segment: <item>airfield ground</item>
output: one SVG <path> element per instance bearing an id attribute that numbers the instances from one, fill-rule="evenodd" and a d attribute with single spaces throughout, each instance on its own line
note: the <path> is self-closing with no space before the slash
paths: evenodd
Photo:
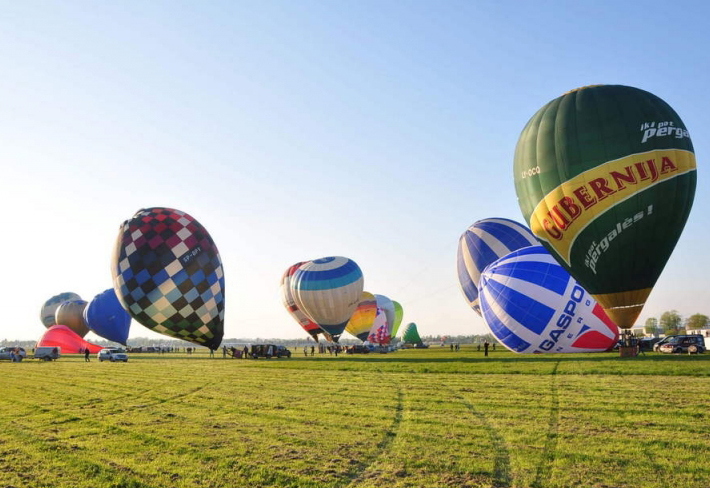
<path id="1" fill-rule="evenodd" d="M 143 487 L 475 487 L 709 487 L 710 476 L 710 352 L 697 357 L 654 354 L 622 360 L 615 354 L 520 356 L 498 350 L 488 358 L 469 346 L 456 353 L 442 347 L 387 354 L 302 357 L 297 350 L 291 359 L 249 360 L 209 358 L 207 354 L 132 354 L 128 363 L 85 363 L 83 358 L 66 356 L 55 362 L 0 363 L 0 487 L 134 488 Z"/>

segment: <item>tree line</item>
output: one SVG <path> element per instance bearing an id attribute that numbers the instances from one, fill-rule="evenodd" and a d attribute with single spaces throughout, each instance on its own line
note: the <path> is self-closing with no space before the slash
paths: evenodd
<path id="1" fill-rule="evenodd" d="M 666 335 L 684 334 L 689 330 L 696 330 L 710 328 L 710 318 L 706 315 L 697 313 L 684 319 L 676 310 L 665 311 L 659 318 L 652 317 L 647 319 L 645 323 L 644 330 L 646 334 L 657 334 L 662 333 Z"/>

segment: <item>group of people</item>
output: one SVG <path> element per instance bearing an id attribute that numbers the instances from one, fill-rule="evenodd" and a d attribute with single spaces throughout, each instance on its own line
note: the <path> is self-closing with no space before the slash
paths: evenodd
<path id="1" fill-rule="evenodd" d="M 318 345 L 319 350 L 319 354 L 330 353 L 328 354 L 338 356 L 338 354 L 343 353 L 347 348 L 338 344 L 330 346 L 326 346 L 322 344 Z M 315 356 L 315 346 L 311 345 L 310 348 L 310 356 Z M 304 356 L 308 356 L 309 346 L 304 346 L 303 348 Z"/>
<path id="2" fill-rule="evenodd" d="M 249 357 L 249 348 L 245 345 L 243 349 L 237 349 L 236 347 L 232 346 L 228 348 L 227 346 L 223 346 L 222 349 L 223 354 L 223 358 L 227 358 L 229 356 L 233 358 L 245 358 Z"/>
<path id="3" fill-rule="evenodd" d="M 22 353 L 25 352 L 18 347 L 17 347 L 10 350 L 10 358 L 11 362 L 21 362 L 24 357 Z"/>

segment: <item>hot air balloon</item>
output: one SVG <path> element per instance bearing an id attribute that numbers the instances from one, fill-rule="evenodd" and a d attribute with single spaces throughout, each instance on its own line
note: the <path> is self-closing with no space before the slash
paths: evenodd
<path id="1" fill-rule="evenodd" d="M 291 278 L 297 269 L 304 263 L 300 262 L 288 268 L 282 277 L 280 286 L 282 301 L 288 312 L 315 341 L 318 342 L 318 334 L 323 332 L 321 328 L 306 315 L 303 311 L 298 308 L 291 292 L 290 283 Z"/>
<path id="2" fill-rule="evenodd" d="M 57 324 L 65 325 L 81 337 L 83 337 L 89 332 L 89 328 L 84 319 L 84 311 L 87 306 L 87 302 L 83 300 L 73 300 L 62 302 L 56 310 L 55 316 Z"/>
<path id="3" fill-rule="evenodd" d="M 44 326 L 48 328 L 56 324 L 55 316 L 56 310 L 60 304 L 66 301 L 81 300 L 81 298 L 78 294 L 71 292 L 65 292 L 54 296 L 47 300 L 43 305 L 41 309 L 40 318 Z"/>
<path id="4" fill-rule="evenodd" d="M 391 337 L 389 331 L 389 324 L 388 324 L 385 311 L 381 307 L 377 306 L 376 309 L 376 315 L 368 335 L 367 341 L 373 344 L 378 344 L 382 345 L 390 343 Z"/>
<path id="5" fill-rule="evenodd" d="M 346 325 L 359 303 L 363 288 L 363 273 L 353 260 L 343 257 L 327 257 L 302 264 L 295 272 L 290 281 L 291 291 L 297 307 L 302 310 L 317 324 L 337 341 L 344 330 Z"/>
<path id="6" fill-rule="evenodd" d="M 484 320 L 493 334 L 509 350 L 519 353 L 543 353 L 601 352 L 611 349 L 618 340 L 619 330 L 602 308 L 580 284 L 570 276 L 542 246 L 531 246 L 511 253 L 490 265 L 484 270 L 479 283 L 481 306 Z"/>
<path id="7" fill-rule="evenodd" d="M 98 353 L 103 347 L 86 341 L 67 326 L 61 325 L 54 325 L 47 330 L 36 344 L 35 348 L 44 347 L 60 347 L 63 354 L 78 354 L 82 353 L 88 348 L 91 353 Z"/>
<path id="8" fill-rule="evenodd" d="M 422 343 L 421 339 L 418 333 L 417 327 L 415 323 L 410 323 L 405 326 L 403 330 L 402 339 L 405 343 L 417 345 Z"/>
<path id="9" fill-rule="evenodd" d="M 368 340 L 368 336 L 377 315 L 377 306 L 375 296 L 368 292 L 363 291 L 361 295 L 360 301 L 355 311 L 352 315 L 345 329 L 348 332 L 352 335 L 363 341 Z"/>
<path id="10" fill-rule="evenodd" d="M 523 130 L 516 147 L 514 167 L 515 184 L 520 207 L 533 232 L 558 261 L 591 293 L 620 327 L 626 329 L 632 327 L 680 236 L 692 206 L 696 183 L 696 162 L 688 130 L 674 110 L 661 99 L 640 89 L 616 85 L 599 85 L 574 90 L 548 103 L 534 115 Z"/>
<path id="11" fill-rule="evenodd" d="M 159 333 L 207 347 L 213 350 L 220 345 L 223 335 L 224 311 L 224 277 L 222 264 L 218 250 L 210 235 L 200 223 L 185 212 L 168 208 L 157 207 L 139 210 L 133 217 L 122 224 L 117 240 L 112 266 L 114 289 L 121 304 L 139 323 Z"/>
<path id="12" fill-rule="evenodd" d="M 393 337 L 393 330 L 395 319 L 395 308 L 394 304 L 391 299 L 383 295 L 375 294 L 375 297 L 377 302 L 377 306 L 382 309 L 386 316 L 387 323 L 388 327 L 388 335 L 390 339 Z"/>
<path id="13" fill-rule="evenodd" d="M 395 312 L 394 323 L 391 334 L 391 337 L 396 337 L 398 330 L 403 318 L 403 309 L 401 305 L 396 301 L 392 301 L 394 308 Z"/>
<path id="14" fill-rule="evenodd" d="M 460 236 L 457 255 L 457 271 L 461 289 L 470 307 L 481 316 L 478 294 L 478 283 L 482 272 L 488 265 L 511 252 L 527 246 L 539 245 L 538 241 L 529 229 L 523 225 L 511 220 L 502 218 L 490 218 L 476 221 Z"/>
<path id="15" fill-rule="evenodd" d="M 110 288 L 95 297 L 84 310 L 84 319 L 90 330 L 96 334 L 106 339 L 125 345 L 128 337 L 131 321 L 131 317 L 123 308 L 118 299 L 113 288 Z"/>

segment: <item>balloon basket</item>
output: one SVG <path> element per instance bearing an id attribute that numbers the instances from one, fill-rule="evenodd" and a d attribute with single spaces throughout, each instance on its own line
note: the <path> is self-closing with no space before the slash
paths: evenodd
<path id="1" fill-rule="evenodd" d="M 632 357 L 636 357 L 637 355 L 638 348 L 635 346 L 622 346 L 620 347 L 619 348 L 619 354 L 621 358 Z"/>

